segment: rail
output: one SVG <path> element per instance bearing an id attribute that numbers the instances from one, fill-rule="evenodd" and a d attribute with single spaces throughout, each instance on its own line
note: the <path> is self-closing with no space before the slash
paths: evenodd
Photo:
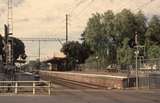
<path id="1" fill-rule="evenodd" d="M 11 89 L 13 89 L 15 94 L 18 94 L 19 90 L 18 92 L 19 88 L 32 88 L 32 94 L 35 95 L 36 95 L 36 88 L 46 88 L 49 96 L 51 95 L 51 89 L 52 85 L 50 81 L 0 81 L 0 89 L 5 90 L 3 89 L 7 89 L 9 91 Z"/>

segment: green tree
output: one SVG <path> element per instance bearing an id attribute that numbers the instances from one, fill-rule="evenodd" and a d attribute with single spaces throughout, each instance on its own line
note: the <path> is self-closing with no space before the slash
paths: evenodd
<path id="1" fill-rule="evenodd" d="M 152 44 L 160 45 L 160 18 L 159 20 L 158 16 L 153 16 L 149 22 L 148 24 L 148 28 L 146 34 L 145 33 L 147 44 L 150 45 L 154 45 Z"/>
<path id="2" fill-rule="evenodd" d="M 82 36 L 86 43 L 88 43 L 91 47 L 95 54 L 93 55 L 96 57 L 98 56 L 100 60 L 101 63 L 106 65 L 107 64 L 112 63 L 114 62 L 116 53 L 114 42 L 115 37 L 114 36 L 114 15 L 112 11 L 110 10 L 101 15 L 102 14 L 97 13 L 92 15 L 92 16 L 89 20 L 86 27 L 85 31 Z"/>
<path id="3" fill-rule="evenodd" d="M 123 47 L 118 47 L 117 54 L 118 64 L 120 64 L 123 69 L 126 69 L 128 65 L 129 66 L 131 64 L 135 63 L 134 62 L 133 59 L 134 61 L 134 50 L 128 46 L 128 44 L 129 38 L 125 38 L 122 43 L 123 45 Z"/>
<path id="4" fill-rule="evenodd" d="M 115 20 L 115 31 L 117 38 L 116 37 L 117 43 L 117 47 L 118 47 L 117 51 L 117 55 L 118 63 L 122 65 L 127 64 L 133 64 L 134 56 L 134 49 L 131 48 L 127 45 L 129 45 L 129 41 L 134 41 L 135 39 L 135 32 L 138 32 L 138 38 L 139 44 L 144 45 L 144 41 L 145 41 L 144 35 L 146 31 L 147 27 L 146 26 L 146 19 L 143 13 L 140 10 L 137 14 L 133 14 L 130 10 L 125 9 L 116 15 Z"/>
<path id="5" fill-rule="evenodd" d="M 3 38 L 0 34 L 0 55 L 4 54 L 3 53 L 3 46 L 4 48 L 3 42 Z"/>
<path id="6" fill-rule="evenodd" d="M 118 45 L 119 46 L 123 46 L 122 43 L 123 39 L 128 38 L 133 38 L 136 31 L 136 22 L 134 14 L 129 10 L 125 9 L 120 12 L 121 13 L 116 14 L 115 21 L 115 32 L 117 37 Z"/>
<path id="7" fill-rule="evenodd" d="M 143 11 L 139 11 L 136 15 L 135 13 L 135 18 L 136 24 L 135 22 L 136 28 L 136 32 L 138 32 L 138 38 L 139 44 L 144 45 L 145 43 L 145 34 L 147 29 L 147 25 L 145 24 L 147 24 L 147 20 L 145 16 L 142 12 Z"/>
<path id="8" fill-rule="evenodd" d="M 67 57 L 67 63 L 68 61 L 67 66 L 68 66 L 67 69 L 70 70 L 74 69 L 76 65 L 76 64 L 80 64 L 85 63 L 85 61 L 90 55 L 91 53 L 92 55 L 92 52 L 89 47 L 90 46 L 88 46 L 85 44 L 80 44 L 80 43 L 76 41 L 72 41 L 70 42 L 69 42 L 63 45 L 62 49 L 61 47 L 61 52 L 63 52 Z"/>
<path id="9" fill-rule="evenodd" d="M 13 57 L 15 62 L 18 58 L 25 59 L 26 59 L 27 55 L 26 57 L 25 50 L 25 46 L 23 42 L 19 39 L 14 37 L 10 38 L 13 39 Z"/>
<path id="10" fill-rule="evenodd" d="M 25 46 L 23 42 L 19 39 L 14 37 L 10 37 L 10 38 L 13 42 L 13 62 L 15 63 L 18 58 L 26 59 L 27 55 L 26 57 L 25 50 Z M 5 52 L 3 48 L 4 48 L 4 43 L 3 45 L 4 41 L 3 43 L 4 39 L 3 37 L 0 37 L 0 47 L 1 53 L 3 56 L 3 61 L 5 61 Z"/>
<path id="11" fill-rule="evenodd" d="M 156 57 L 159 55 L 153 56 L 151 56 L 152 51 L 153 49 L 153 54 L 157 53 L 158 50 L 157 50 L 160 43 L 160 34 L 159 36 L 160 30 L 160 21 L 158 17 L 154 16 L 148 23 L 147 20 L 142 11 L 138 11 L 137 13 L 134 13 L 127 9 L 123 9 L 122 11 L 116 14 L 115 14 L 110 10 L 102 14 L 98 13 L 92 15 L 87 24 L 87 26 L 84 31 L 82 35 L 83 42 L 84 42 L 90 45 L 90 46 L 94 52 L 94 57 L 98 56 L 99 57 L 99 61 L 104 63 L 108 65 L 113 64 L 118 62 L 118 63 L 122 65 L 129 64 L 133 64 L 135 58 L 134 57 L 134 52 L 133 45 L 135 45 L 134 40 L 135 42 L 135 34 L 137 31 L 138 35 L 138 44 L 141 45 L 145 45 L 145 43 L 148 50 L 147 52 L 149 56 L 147 57 Z M 142 53 L 139 55 L 144 56 Z"/>
<path id="12" fill-rule="evenodd" d="M 148 57 L 148 58 L 152 59 L 153 58 L 159 58 L 160 56 L 160 46 L 156 45 L 153 45 L 149 47 L 147 51 Z"/>
<path id="13" fill-rule="evenodd" d="M 159 58 L 160 56 L 160 18 L 159 20 L 158 15 L 157 17 L 156 15 L 152 17 L 148 24 L 148 28 L 145 35 L 146 37 L 146 42 L 147 54 L 148 58 L 151 58 L 149 59 L 154 58 Z"/>

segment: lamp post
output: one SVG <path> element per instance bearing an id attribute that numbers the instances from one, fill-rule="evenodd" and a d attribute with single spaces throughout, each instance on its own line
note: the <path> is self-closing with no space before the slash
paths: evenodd
<path id="1" fill-rule="evenodd" d="M 135 39 L 136 49 L 135 53 L 136 57 L 136 62 L 135 60 L 136 64 L 135 62 L 136 70 L 136 89 L 140 88 L 139 87 L 139 85 L 138 81 L 139 83 L 138 78 L 138 57 L 139 53 L 138 46 L 138 34 L 139 33 L 135 32 Z"/>
<path id="2" fill-rule="evenodd" d="M 138 53 L 139 55 L 138 47 L 136 47 L 135 56 L 136 54 L 136 86 L 137 90 L 139 86 L 138 79 Z"/>

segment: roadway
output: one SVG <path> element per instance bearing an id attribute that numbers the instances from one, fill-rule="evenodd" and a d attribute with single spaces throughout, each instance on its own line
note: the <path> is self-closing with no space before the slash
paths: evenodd
<path id="1" fill-rule="evenodd" d="M 0 96 L 0 102 L 3 103 L 160 103 L 160 91 L 146 91 L 124 90 L 125 91 L 119 90 L 70 90 L 66 91 L 62 90 L 63 91 L 57 91 L 55 90 L 53 96 Z"/>
<path id="2" fill-rule="evenodd" d="M 86 87 L 89 85 L 83 85 L 79 83 L 71 82 L 73 81 L 68 82 L 64 80 L 63 79 L 63 83 L 61 82 L 54 84 L 54 88 L 52 92 L 52 96 L 44 96 L 40 94 L 38 94 L 42 96 L 25 95 L 9 96 L 10 95 L 0 96 L 0 103 L 160 103 L 160 90 L 135 90 L 131 89 L 125 90 L 108 90 L 97 88 L 92 88 Z M 29 77 L 27 76 L 26 76 L 27 78 Z"/>

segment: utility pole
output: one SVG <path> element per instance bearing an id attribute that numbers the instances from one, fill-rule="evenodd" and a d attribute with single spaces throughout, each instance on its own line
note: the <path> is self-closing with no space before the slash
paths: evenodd
<path id="1" fill-rule="evenodd" d="M 10 40 L 9 35 L 13 35 L 13 10 L 12 12 L 13 8 L 13 1 L 12 0 L 8 0 L 8 25 L 4 25 L 5 33 L 5 50 L 6 62 L 6 66 L 8 63 L 13 64 L 13 40 Z"/>
<path id="2" fill-rule="evenodd" d="M 68 19 L 69 15 L 67 13 L 66 15 L 66 43 L 68 43 Z M 68 54 L 67 52 L 66 61 L 66 70 L 68 70 Z"/>
<path id="3" fill-rule="evenodd" d="M 39 67 L 38 69 L 40 69 L 40 66 L 41 62 L 40 64 L 41 60 L 41 41 L 40 40 L 38 41 L 39 45 L 39 62 L 38 60 L 39 64 L 38 68 Z"/>
<path id="4" fill-rule="evenodd" d="M 69 15 L 67 13 L 66 15 L 66 44 L 68 41 L 68 19 Z"/>
<path id="5" fill-rule="evenodd" d="M 8 22 L 7 26 L 5 23 L 4 27 L 5 43 L 4 45 L 5 49 L 4 48 L 5 56 L 5 64 L 4 68 L 7 72 L 6 71 L 7 77 L 9 80 L 15 80 L 15 66 L 12 64 L 14 64 L 13 61 L 14 63 L 13 54 L 13 39 L 12 39 L 8 36 L 13 35 L 13 24 L 12 20 L 13 16 L 11 15 L 13 15 L 12 10 L 12 0 L 8 0 Z"/>
<path id="6" fill-rule="evenodd" d="M 8 0 L 8 23 L 9 33 L 12 34 L 13 32 L 13 0 Z"/>

